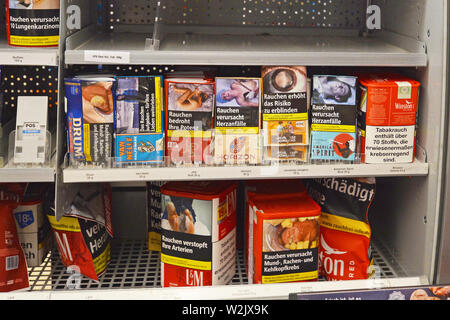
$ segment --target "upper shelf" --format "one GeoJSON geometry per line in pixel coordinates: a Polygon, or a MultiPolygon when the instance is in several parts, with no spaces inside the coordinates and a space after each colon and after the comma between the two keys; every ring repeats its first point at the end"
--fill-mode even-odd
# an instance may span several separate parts
{"type": "Polygon", "coordinates": [[[290,165],[270,166],[222,166],[178,167],[147,167],[125,168],[111,168],[107,169],[93,168],[67,168],[63,170],[63,179],[65,183],[104,182],[128,182],[186,180],[192,181],[197,180],[229,180],[252,179],[295,178],[340,177],[365,177],[372,176],[376,177],[399,176],[423,176],[428,174],[429,168],[428,164],[416,160],[415,162],[402,164],[319,164],[290,165]]]}
{"type": "Polygon", "coordinates": [[[327,34],[303,35],[288,34],[284,35],[220,34],[202,34],[175,32],[166,34],[159,42],[159,50],[151,50],[148,44],[151,36],[144,33],[121,32],[106,34],[84,30],[69,37],[65,54],[65,64],[117,64],[222,65],[276,65],[345,66],[427,66],[427,58],[425,46],[412,39],[403,39],[399,36],[391,35],[380,37],[362,37],[355,35],[346,36],[342,35],[335,36],[327,34]]]}
{"type": "Polygon", "coordinates": [[[39,48],[17,47],[9,46],[7,40],[3,37],[0,41],[0,65],[24,65],[35,66],[33,65],[42,66],[58,66],[59,49],[55,47],[39,48]]]}

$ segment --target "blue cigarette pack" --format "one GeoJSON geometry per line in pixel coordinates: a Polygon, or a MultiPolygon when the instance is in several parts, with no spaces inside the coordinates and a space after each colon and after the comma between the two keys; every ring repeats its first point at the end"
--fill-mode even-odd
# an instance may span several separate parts
{"type": "Polygon", "coordinates": [[[164,127],[162,101],[162,76],[135,76],[133,77],[116,77],[117,83],[115,93],[115,156],[116,163],[128,163],[132,162],[147,163],[162,163],[164,158],[164,127]]]}
{"type": "Polygon", "coordinates": [[[355,161],[356,133],[350,133],[311,131],[311,160],[338,160],[355,161]]]}

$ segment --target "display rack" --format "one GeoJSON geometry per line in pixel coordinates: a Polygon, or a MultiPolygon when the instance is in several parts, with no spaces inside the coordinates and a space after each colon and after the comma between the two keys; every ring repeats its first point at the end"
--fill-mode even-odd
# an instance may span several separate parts
{"type": "MultiPolygon", "coordinates": [[[[235,279],[227,286],[193,288],[160,288],[159,255],[146,249],[145,234],[140,234],[136,241],[134,228],[120,222],[131,239],[114,239],[111,264],[99,282],[82,278],[79,289],[69,291],[65,286],[70,275],[61,263],[55,248],[42,265],[29,270],[31,286],[27,291],[0,294],[0,299],[52,299],[56,300],[133,299],[286,299],[290,293],[434,284],[442,209],[444,150],[448,120],[447,99],[447,44],[448,2],[443,0],[382,0],[260,1],[248,0],[242,1],[220,0],[187,2],[182,0],[153,1],[143,0],[68,0],[61,2],[61,47],[57,50],[24,50],[5,47],[0,40],[0,63],[21,66],[39,61],[39,65],[54,66],[53,61],[58,65],[58,102],[64,98],[62,79],[75,70],[88,71],[113,68],[120,73],[163,73],[171,70],[172,66],[225,66],[237,70],[265,65],[303,65],[314,67],[366,67],[376,69],[381,67],[404,72],[422,83],[417,136],[418,147],[415,163],[393,165],[347,164],[339,163],[272,166],[214,167],[186,167],[75,168],[67,165],[64,105],[58,104],[57,114],[52,123],[56,126],[55,169],[0,169],[0,181],[56,181],[56,213],[60,217],[66,191],[75,183],[128,182],[142,186],[145,181],[299,178],[377,176],[377,195],[384,200],[377,203],[372,216],[373,230],[377,237],[374,253],[375,263],[381,270],[381,279],[352,281],[250,285],[245,275],[242,252],[238,252],[235,279]],[[381,10],[381,30],[367,29],[366,10],[369,5],[377,5],[381,10]],[[82,14],[81,29],[66,28],[70,6],[78,6],[82,14]]],[[[119,221],[132,225],[142,221],[145,214],[145,193],[143,188],[137,192],[115,191],[115,215],[121,215],[119,221]],[[140,207],[130,211],[130,202],[140,207]]]]}
{"type": "Polygon", "coordinates": [[[268,166],[239,166],[169,167],[150,167],[120,168],[101,169],[97,168],[70,168],[64,169],[63,176],[64,183],[92,182],[125,182],[140,181],[207,180],[226,180],[233,179],[237,180],[254,179],[292,178],[337,177],[363,177],[372,176],[376,177],[421,176],[427,176],[429,164],[416,160],[416,162],[404,164],[311,164],[268,166]]]}
{"type": "Polygon", "coordinates": [[[30,291],[25,293],[18,292],[5,294],[1,298],[9,299],[34,298],[54,300],[74,299],[79,300],[129,299],[137,300],[142,299],[187,299],[191,300],[216,299],[265,299],[287,299],[286,292],[315,292],[325,290],[340,290],[364,287],[368,289],[373,288],[403,286],[415,286],[428,284],[426,279],[419,277],[406,277],[405,271],[401,267],[389,253],[382,243],[375,242],[373,253],[374,264],[378,267],[380,278],[372,280],[337,282],[327,282],[320,278],[318,282],[291,283],[264,285],[249,285],[245,272],[245,264],[242,251],[237,251],[235,275],[229,285],[206,288],[161,288],[159,271],[160,265],[159,252],[148,251],[146,242],[136,240],[125,240],[113,242],[111,262],[107,270],[97,282],[83,277],[71,278],[72,273],[67,273],[67,268],[62,265],[56,250],[48,255],[41,266],[29,269],[30,283],[30,291]],[[71,290],[67,286],[77,288],[71,290]]]}

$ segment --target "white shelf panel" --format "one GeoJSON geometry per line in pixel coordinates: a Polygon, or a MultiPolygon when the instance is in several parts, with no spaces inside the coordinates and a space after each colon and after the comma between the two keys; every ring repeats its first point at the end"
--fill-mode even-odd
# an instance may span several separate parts
{"type": "Polygon", "coordinates": [[[20,292],[0,293],[0,300],[28,299],[73,300],[112,300],[116,299],[125,300],[171,300],[175,299],[188,300],[255,299],[287,299],[290,293],[299,293],[359,289],[372,289],[398,287],[428,285],[427,279],[423,277],[407,276],[381,243],[374,241],[373,255],[375,266],[379,266],[379,279],[344,281],[326,281],[322,278],[314,282],[290,283],[249,285],[245,270],[244,252],[237,250],[235,275],[230,284],[221,286],[207,287],[161,288],[160,277],[160,257],[158,252],[147,250],[146,241],[134,240],[113,241],[111,256],[111,262],[106,271],[97,282],[84,277],[80,279],[79,288],[70,290],[66,288],[70,275],[60,261],[58,252],[54,249],[47,257],[40,267],[29,268],[30,288],[20,292]]]}
{"type": "Polygon", "coordinates": [[[84,35],[76,35],[76,41],[71,41],[69,36],[65,59],[66,64],[120,64],[122,60],[124,64],[215,65],[293,65],[298,64],[312,66],[316,65],[323,66],[329,65],[338,66],[427,66],[427,58],[425,49],[408,43],[401,47],[390,43],[396,42],[381,40],[377,38],[366,38],[355,36],[336,36],[318,35],[314,36],[296,35],[254,35],[244,34],[238,35],[169,33],[161,40],[159,50],[146,50],[145,43],[150,36],[145,34],[131,33],[117,33],[89,35],[87,31],[84,35]],[[111,59],[111,54],[126,56],[119,59],[111,59]],[[92,58],[92,51],[105,58],[92,58]]]}
{"type": "Polygon", "coordinates": [[[42,48],[35,48],[17,47],[9,46],[6,39],[0,39],[0,65],[12,65],[49,66],[58,66],[58,61],[59,53],[58,48],[54,47],[42,48]]]}
{"type": "Polygon", "coordinates": [[[96,169],[67,168],[63,170],[63,179],[65,183],[104,182],[159,181],[188,180],[190,181],[199,180],[230,180],[253,179],[290,178],[340,177],[366,177],[371,176],[375,177],[402,176],[423,176],[428,174],[429,166],[427,163],[417,162],[402,164],[319,164],[290,165],[276,166],[223,166],[219,167],[215,166],[195,167],[152,167],[96,169]]]}
{"type": "Polygon", "coordinates": [[[30,182],[55,182],[55,170],[52,168],[0,168],[0,182],[4,183],[23,182],[21,183],[30,182]]]}

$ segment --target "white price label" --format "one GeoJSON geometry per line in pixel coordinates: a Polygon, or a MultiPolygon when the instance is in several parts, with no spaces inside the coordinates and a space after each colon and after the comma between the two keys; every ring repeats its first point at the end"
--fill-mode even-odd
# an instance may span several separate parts
{"type": "Polygon", "coordinates": [[[89,50],[85,51],[85,56],[84,58],[86,62],[108,63],[117,64],[129,64],[130,62],[130,52],[124,51],[96,51],[89,50]]]}
{"type": "Polygon", "coordinates": [[[48,50],[48,52],[12,52],[10,51],[0,52],[0,63],[6,65],[32,65],[53,66],[57,66],[57,50],[48,50]]]}

